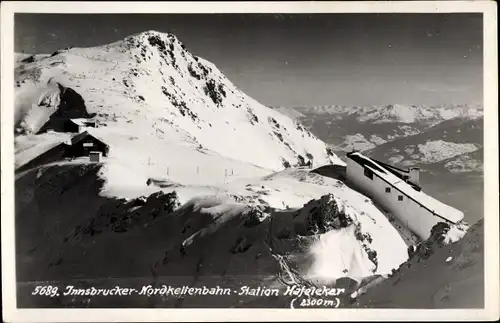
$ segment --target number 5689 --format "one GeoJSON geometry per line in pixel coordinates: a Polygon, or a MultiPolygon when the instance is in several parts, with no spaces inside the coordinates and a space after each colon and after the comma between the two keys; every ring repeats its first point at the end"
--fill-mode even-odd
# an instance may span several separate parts
{"type": "Polygon", "coordinates": [[[58,296],[58,287],[49,285],[47,286],[36,286],[32,293],[32,295],[36,295],[53,297],[58,296]]]}

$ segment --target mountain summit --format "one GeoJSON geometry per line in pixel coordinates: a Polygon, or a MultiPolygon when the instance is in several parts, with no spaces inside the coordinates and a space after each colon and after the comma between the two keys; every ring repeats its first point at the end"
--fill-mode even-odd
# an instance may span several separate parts
{"type": "MultiPolygon", "coordinates": [[[[104,127],[96,130],[104,137],[115,136],[118,132],[133,134],[142,142],[151,146],[156,140],[174,142],[200,147],[228,158],[274,170],[282,169],[284,165],[293,165],[303,160],[313,159],[318,165],[338,161],[335,155],[327,151],[325,144],[297,122],[259,103],[242,92],[234,85],[211,63],[190,53],[174,35],[152,31],[146,31],[107,45],[89,48],[71,48],[57,51],[49,55],[37,55],[24,58],[16,69],[16,111],[15,122],[18,133],[40,133],[52,128],[51,121],[53,114],[61,114],[61,109],[70,105],[73,111],[67,118],[81,118],[93,114],[104,127]]],[[[124,145],[130,150],[129,138],[115,142],[114,146],[124,145]]]]}

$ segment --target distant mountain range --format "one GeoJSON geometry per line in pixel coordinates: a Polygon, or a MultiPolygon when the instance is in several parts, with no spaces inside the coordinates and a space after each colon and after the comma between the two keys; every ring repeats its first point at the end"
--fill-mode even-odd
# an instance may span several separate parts
{"type": "Polygon", "coordinates": [[[363,106],[327,105],[292,107],[276,106],[271,108],[283,110],[290,109],[308,115],[331,115],[335,116],[342,115],[355,115],[360,117],[360,121],[376,120],[377,119],[389,121],[394,121],[398,120],[407,123],[429,119],[440,116],[443,119],[448,119],[460,116],[465,116],[482,115],[483,106],[480,102],[473,104],[452,104],[430,105],[409,105],[399,104],[377,105],[363,106]]]}
{"type": "MultiPolygon", "coordinates": [[[[312,132],[322,139],[336,152],[340,153],[350,151],[354,149],[371,153],[380,158],[389,158],[394,162],[406,165],[410,165],[422,163],[433,163],[467,153],[472,153],[482,148],[482,131],[483,109],[481,105],[409,106],[396,104],[394,105],[362,107],[330,106],[303,107],[297,108],[274,108],[284,113],[288,109],[288,115],[293,116],[310,128],[312,132]],[[399,154],[401,146],[411,145],[405,151],[407,156],[399,154]],[[412,149],[413,145],[420,150],[416,153],[412,149]]],[[[450,169],[459,170],[459,168],[450,165],[450,169]]]]}

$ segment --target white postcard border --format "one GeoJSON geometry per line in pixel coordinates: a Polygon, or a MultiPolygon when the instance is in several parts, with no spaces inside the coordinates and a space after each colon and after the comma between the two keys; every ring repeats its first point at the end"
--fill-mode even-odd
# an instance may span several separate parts
{"type": "Polygon", "coordinates": [[[384,320],[388,321],[401,320],[491,320],[499,318],[499,246],[498,131],[498,86],[496,1],[380,1],[318,2],[312,1],[292,2],[125,2],[118,4],[114,2],[21,2],[1,2],[1,151],[2,161],[1,165],[2,251],[2,285],[4,322],[19,322],[122,321],[126,322],[151,321],[272,321],[384,320]],[[14,211],[14,193],[13,189],[14,177],[13,99],[14,78],[13,71],[14,37],[14,12],[47,13],[274,13],[385,13],[389,12],[404,13],[482,12],[484,31],[484,77],[483,81],[484,95],[484,145],[485,255],[485,309],[435,310],[377,309],[180,309],[17,309],[15,294],[14,211]]]}

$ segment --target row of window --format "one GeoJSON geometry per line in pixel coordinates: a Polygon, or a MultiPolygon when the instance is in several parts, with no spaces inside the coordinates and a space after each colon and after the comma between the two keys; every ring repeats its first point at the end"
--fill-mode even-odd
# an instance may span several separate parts
{"type": "MultiPolygon", "coordinates": [[[[373,180],[373,173],[370,169],[366,168],[364,168],[364,175],[372,180],[373,180]]],[[[391,188],[390,187],[386,187],[385,190],[386,193],[390,193],[391,192],[391,188]]],[[[403,195],[398,195],[398,201],[403,201],[403,195]]]]}

